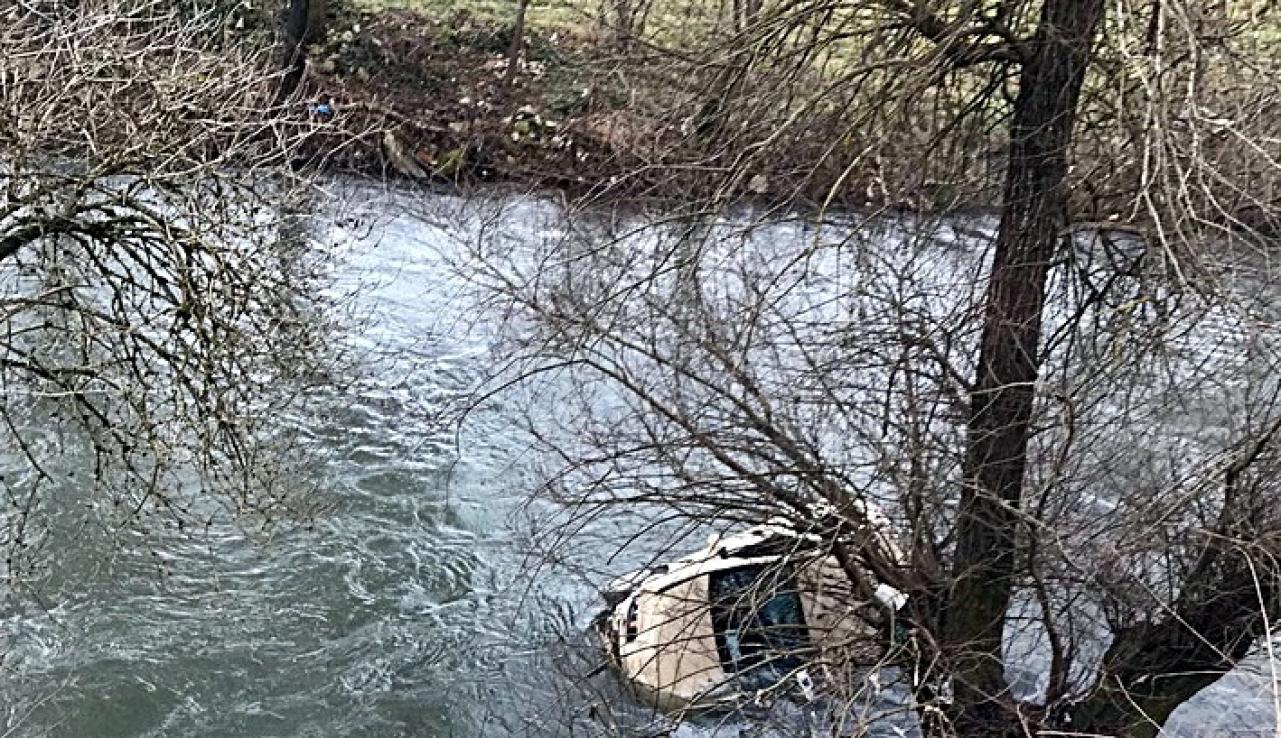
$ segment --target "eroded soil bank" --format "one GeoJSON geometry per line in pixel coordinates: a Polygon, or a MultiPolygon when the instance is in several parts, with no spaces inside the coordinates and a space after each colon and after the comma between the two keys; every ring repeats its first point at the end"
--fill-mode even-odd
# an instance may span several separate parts
{"type": "MultiPolygon", "coordinates": [[[[305,74],[292,99],[332,126],[331,133],[315,135],[310,152],[327,170],[460,185],[483,181],[508,182],[525,189],[555,189],[576,197],[725,205],[746,200],[791,206],[882,207],[911,210],[991,204],[973,188],[963,198],[909,167],[916,184],[889,182],[885,162],[854,156],[860,142],[829,129],[826,117],[780,135],[780,121],[722,111],[724,81],[714,65],[699,60],[716,56],[725,31],[707,27],[707,19],[663,18],[664,27],[696,29],[670,32],[659,41],[622,40],[596,12],[597,3],[531,7],[518,43],[513,42],[517,4],[488,7],[480,0],[440,5],[427,0],[393,8],[358,0],[329,8],[323,33],[307,46],[305,74]]],[[[787,108],[761,90],[762,114],[787,108]]]]}
{"type": "MultiPolygon", "coordinates": [[[[696,137],[680,130],[679,122],[652,113],[659,101],[652,89],[643,104],[629,72],[638,64],[634,54],[625,63],[608,42],[570,25],[558,31],[526,30],[522,44],[513,47],[512,28],[459,8],[437,15],[401,8],[381,10],[342,8],[329,14],[325,36],[307,48],[306,74],[294,100],[334,127],[331,135],[317,135],[310,153],[325,160],[326,167],[369,175],[462,184],[480,181],[505,181],[524,186],[564,189],[576,195],[651,196],[693,192],[709,172],[681,176],[670,163],[695,156],[696,137]]],[[[749,191],[764,195],[767,183],[761,176],[749,191]]]]}

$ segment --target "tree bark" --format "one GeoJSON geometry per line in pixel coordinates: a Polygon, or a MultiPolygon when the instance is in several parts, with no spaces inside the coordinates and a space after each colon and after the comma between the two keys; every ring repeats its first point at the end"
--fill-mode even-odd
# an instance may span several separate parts
{"type": "Polygon", "coordinates": [[[515,19],[513,24],[512,37],[509,45],[507,65],[503,82],[504,89],[510,91],[513,85],[525,47],[525,29],[527,12],[530,0],[518,0],[515,19]]]}
{"type": "Polygon", "coordinates": [[[306,46],[323,36],[327,5],[327,0],[290,0],[284,17],[283,30],[284,51],[282,65],[286,71],[276,98],[277,105],[283,103],[300,85],[305,71],[306,53],[306,46]]]}
{"type": "Polygon", "coordinates": [[[1256,509],[1241,488],[1244,474],[1265,454],[1281,430],[1280,418],[1225,471],[1222,512],[1215,531],[1182,582],[1182,588],[1169,613],[1160,619],[1119,629],[1102,661],[1096,687],[1086,700],[1066,707],[1056,717],[1065,729],[1136,738],[1155,738],[1175,708],[1223,676],[1241,661],[1281,614],[1278,587],[1279,572],[1275,557],[1250,542],[1260,539],[1256,509]]]}
{"type": "Polygon", "coordinates": [[[1119,630],[1104,657],[1098,684],[1090,697],[1063,712],[1072,719],[1063,722],[1063,727],[1074,731],[1141,738],[1155,738],[1174,710],[1223,676],[1245,657],[1260,637],[1266,636],[1264,607],[1277,614],[1276,572],[1250,566],[1246,550],[1229,551],[1207,581],[1187,583],[1173,614],[1155,622],[1143,623],[1119,630]]]}
{"type": "Polygon", "coordinates": [[[613,31],[614,41],[620,51],[629,52],[634,36],[634,25],[635,13],[632,0],[613,0],[613,6],[615,18],[615,23],[613,31]]]}
{"type": "Polygon", "coordinates": [[[1015,106],[1002,213],[989,280],[976,376],[970,394],[970,413],[953,574],[954,583],[946,613],[944,646],[953,660],[954,726],[961,735],[1023,735],[1003,672],[1002,635],[1014,579],[1017,538],[1030,420],[1040,362],[1039,343],[1047,275],[1068,221],[1065,179],[1077,104],[1104,7],[1104,0],[1047,0],[1027,51],[1015,106]]]}

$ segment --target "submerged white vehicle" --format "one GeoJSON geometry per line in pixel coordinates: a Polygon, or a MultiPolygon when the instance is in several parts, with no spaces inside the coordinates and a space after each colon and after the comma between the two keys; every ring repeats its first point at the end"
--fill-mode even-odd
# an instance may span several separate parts
{"type": "MultiPolygon", "coordinates": [[[[609,660],[640,699],[664,710],[699,709],[761,700],[785,692],[797,692],[812,700],[815,682],[834,671],[871,663],[879,650],[875,629],[862,617],[871,602],[859,601],[843,568],[821,547],[819,539],[780,525],[761,525],[735,535],[711,540],[705,549],[666,564],[650,567],[615,580],[604,593],[610,609],[598,622],[609,660]]],[[[876,589],[877,607],[901,608],[907,597],[882,583],[876,589]]]]}

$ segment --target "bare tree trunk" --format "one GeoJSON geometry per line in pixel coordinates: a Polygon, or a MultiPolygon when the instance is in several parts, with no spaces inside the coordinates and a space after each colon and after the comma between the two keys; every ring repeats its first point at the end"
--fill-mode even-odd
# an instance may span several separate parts
{"type": "Polygon", "coordinates": [[[504,89],[510,90],[514,82],[524,50],[524,41],[526,17],[529,4],[529,0],[518,0],[516,16],[514,21],[511,40],[508,51],[508,62],[504,77],[504,89]]]}
{"type": "Polygon", "coordinates": [[[614,41],[621,51],[629,51],[635,32],[634,26],[635,12],[631,0],[613,0],[615,20],[614,31],[614,41]]]}
{"type": "Polygon", "coordinates": [[[277,104],[281,103],[293,93],[301,83],[305,69],[306,53],[306,46],[323,36],[327,5],[327,0],[290,0],[285,16],[283,27],[284,51],[282,66],[286,71],[276,100],[277,104]]]}
{"type": "Polygon", "coordinates": [[[1061,242],[1068,215],[1065,181],[1075,114],[1096,31],[1103,15],[1104,0],[1047,0],[1025,59],[1015,110],[1001,221],[990,276],[976,378],[970,392],[968,443],[953,572],[955,582],[945,628],[946,644],[955,659],[955,725],[960,735],[1023,735],[1011,712],[1013,704],[1004,675],[1001,647],[1006,613],[1012,591],[1018,527],[1031,414],[1040,361],[1038,356],[1045,286],[1050,265],[1061,242]]]}
{"type": "Polygon", "coordinates": [[[1242,498],[1243,478],[1268,451],[1281,429],[1280,419],[1250,445],[1224,473],[1223,511],[1217,529],[1189,572],[1171,613],[1155,621],[1138,623],[1117,631],[1102,661],[1096,689],[1086,699],[1063,710],[1064,725],[1074,731],[1122,735],[1132,738],[1154,738],[1175,709],[1224,675],[1245,657],[1261,637],[1269,637],[1268,626],[1281,615],[1275,559],[1265,552],[1240,543],[1258,538],[1257,513],[1242,498]]]}

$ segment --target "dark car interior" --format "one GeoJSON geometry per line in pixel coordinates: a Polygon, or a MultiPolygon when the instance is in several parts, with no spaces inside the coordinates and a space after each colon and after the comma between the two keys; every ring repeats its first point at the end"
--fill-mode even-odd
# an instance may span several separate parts
{"type": "Polygon", "coordinates": [[[803,653],[809,644],[808,630],[794,576],[790,568],[774,564],[745,566],[709,574],[709,594],[715,641],[720,661],[725,672],[736,679],[741,690],[757,690],[771,687],[803,666],[803,653]]]}

